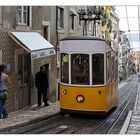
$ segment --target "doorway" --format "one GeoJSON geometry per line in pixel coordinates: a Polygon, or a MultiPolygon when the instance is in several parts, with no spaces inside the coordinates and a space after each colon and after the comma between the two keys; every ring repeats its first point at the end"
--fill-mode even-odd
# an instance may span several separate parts
{"type": "Polygon", "coordinates": [[[44,37],[47,41],[48,39],[48,26],[44,26],[43,29],[44,33],[44,37]]]}
{"type": "MultiPolygon", "coordinates": [[[[49,80],[49,64],[46,64],[42,66],[46,67],[45,68],[45,72],[47,76],[49,85],[50,85],[49,80]]],[[[47,91],[47,96],[48,100],[50,100],[49,87],[47,91]]]]}
{"type": "Polygon", "coordinates": [[[17,67],[16,65],[17,73],[16,71],[17,75],[17,81],[18,93],[17,97],[18,101],[18,109],[21,109],[27,107],[30,103],[30,84],[31,70],[31,66],[30,68],[31,64],[30,53],[19,53],[18,51],[16,63],[17,67]]]}

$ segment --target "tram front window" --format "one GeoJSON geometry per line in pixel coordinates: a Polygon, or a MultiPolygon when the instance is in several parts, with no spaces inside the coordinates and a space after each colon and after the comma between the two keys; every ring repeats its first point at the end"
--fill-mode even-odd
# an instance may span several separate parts
{"type": "Polygon", "coordinates": [[[104,84],[104,54],[93,54],[92,57],[92,77],[93,85],[102,84],[104,84]]]}
{"type": "Polygon", "coordinates": [[[71,82],[72,84],[83,85],[89,85],[89,55],[87,54],[72,54],[71,57],[71,82]]]}
{"type": "Polygon", "coordinates": [[[61,82],[65,83],[69,83],[69,55],[64,53],[62,53],[61,56],[61,82]]]}

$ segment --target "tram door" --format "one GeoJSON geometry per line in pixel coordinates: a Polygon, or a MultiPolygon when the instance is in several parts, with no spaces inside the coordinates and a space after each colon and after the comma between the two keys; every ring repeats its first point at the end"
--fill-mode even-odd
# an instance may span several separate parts
{"type": "Polygon", "coordinates": [[[29,80],[30,76],[30,54],[20,54],[18,55],[17,70],[18,86],[18,109],[21,109],[29,105],[30,103],[30,90],[29,85],[30,81],[29,83],[30,79],[29,80]]]}

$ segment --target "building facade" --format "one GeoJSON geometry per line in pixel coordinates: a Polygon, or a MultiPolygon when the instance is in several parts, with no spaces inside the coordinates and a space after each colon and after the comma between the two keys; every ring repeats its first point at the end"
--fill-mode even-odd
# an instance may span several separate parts
{"type": "Polygon", "coordinates": [[[12,82],[9,86],[8,100],[6,105],[9,111],[18,110],[37,103],[37,92],[34,81],[35,75],[39,70],[40,66],[45,66],[47,71],[46,72],[49,78],[49,83],[50,83],[48,91],[48,96],[49,100],[53,102],[58,100],[57,89],[57,80],[58,75],[57,66],[59,69],[59,60],[57,50],[59,50],[59,40],[64,37],[72,35],[77,34],[81,35],[80,30],[83,31],[79,24],[79,19],[75,12],[75,8],[67,6],[7,6],[1,6],[0,9],[0,63],[6,65],[6,70],[9,75],[12,82]],[[40,41],[34,43],[38,38],[39,36],[44,42],[44,37],[49,43],[47,44],[54,46],[54,48],[49,48],[49,45],[45,50],[41,50],[43,45],[44,44],[38,44],[42,42],[40,41]],[[34,48],[37,44],[38,43],[37,50],[33,50],[32,47],[34,48]],[[28,37],[29,33],[32,36],[30,41],[28,37]],[[29,47],[27,44],[29,43],[34,45],[29,47]]]}
{"type": "Polygon", "coordinates": [[[119,32],[119,67],[118,65],[119,69],[119,79],[122,80],[126,80],[133,71],[135,68],[134,69],[135,65],[135,59],[133,54],[131,50],[131,47],[130,42],[126,34],[124,33],[126,32],[120,31],[119,32]]]}
{"type": "Polygon", "coordinates": [[[98,20],[94,23],[95,22],[86,22],[80,19],[79,10],[82,8],[86,9],[88,7],[86,6],[27,6],[1,6],[0,9],[0,63],[6,65],[7,72],[10,77],[12,82],[9,86],[9,93],[8,97],[7,106],[8,110],[11,111],[21,109],[30,105],[36,104],[37,100],[37,92],[34,81],[35,73],[39,71],[40,66],[45,66],[47,70],[46,73],[48,75],[50,84],[48,92],[49,94],[48,98],[51,102],[58,100],[58,95],[59,71],[60,67],[59,48],[59,40],[67,36],[80,35],[85,35],[83,34],[98,36],[112,42],[111,44],[114,48],[117,47],[117,42],[114,38],[117,31],[118,23],[118,18],[111,6],[93,6],[93,9],[96,8],[104,14],[107,22],[103,22],[102,20],[98,20]],[[42,37],[46,39],[50,43],[45,50],[42,48],[43,44],[39,44],[41,41],[34,43],[37,36],[43,41],[42,37]],[[27,36],[30,34],[31,36],[31,42],[27,36]],[[29,47],[29,42],[34,45],[29,47]],[[37,50],[33,50],[37,44],[37,50]],[[49,48],[50,45],[54,46],[54,48],[49,48]],[[113,38],[111,39],[111,34],[113,38]],[[38,33],[38,35],[35,34],[38,33]]]}

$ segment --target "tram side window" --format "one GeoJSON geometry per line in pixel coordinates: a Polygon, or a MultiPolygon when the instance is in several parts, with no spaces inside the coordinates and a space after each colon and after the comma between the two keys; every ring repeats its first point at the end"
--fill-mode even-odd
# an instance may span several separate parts
{"type": "Polygon", "coordinates": [[[89,55],[87,54],[72,54],[71,57],[71,83],[74,84],[85,85],[89,85],[89,55]]]}
{"type": "Polygon", "coordinates": [[[115,78],[115,56],[113,56],[111,60],[112,60],[111,65],[112,66],[111,71],[112,75],[110,76],[112,76],[112,80],[116,79],[115,78]]]}
{"type": "Polygon", "coordinates": [[[111,76],[111,52],[107,52],[106,55],[106,81],[108,81],[111,76]]]}
{"type": "Polygon", "coordinates": [[[115,81],[119,80],[118,79],[118,62],[119,61],[115,60],[115,81]]]}
{"type": "Polygon", "coordinates": [[[104,84],[104,54],[93,54],[92,57],[92,79],[93,85],[102,84],[104,84]]]}
{"type": "Polygon", "coordinates": [[[61,56],[61,82],[65,83],[69,83],[69,55],[64,53],[62,53],[61,56]]]}

